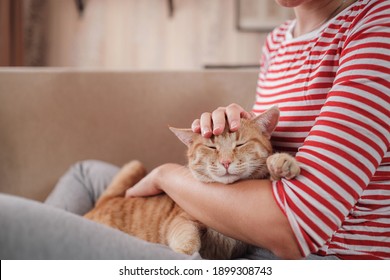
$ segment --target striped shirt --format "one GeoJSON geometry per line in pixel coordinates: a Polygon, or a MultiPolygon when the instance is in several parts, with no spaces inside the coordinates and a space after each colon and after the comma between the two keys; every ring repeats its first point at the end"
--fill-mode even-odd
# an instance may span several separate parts
{"type": "Polygon", "coordinates": [[[295,20],[287,22],[275,30],[268,36],[263,52],[257,90],[257,99],[252,111],[259,113],[277,103],[281,111],[280,122],[272,137],[275,150],[290,152],[296,156],[301,168],[301,174],[293,180],[283,179],[272,184],[275,199],[290,223],[303,255],[313,253],[336,256],[343,259],[390,259],[390,32],[390,0],[358,0],[317,30],[296,38],[291,35],[295,20]]]}

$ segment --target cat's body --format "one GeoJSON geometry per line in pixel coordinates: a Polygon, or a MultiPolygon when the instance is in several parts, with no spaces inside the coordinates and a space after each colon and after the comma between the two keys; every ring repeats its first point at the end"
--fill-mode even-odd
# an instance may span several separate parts
{"type": "MultiPolygon", "coordinates": [[[[95,208],[85,215],[86,218],[108,225],[145,240],[168,245],[174,250],[181,253],[192,254],[199,251],[203,258],[212,259],[229,259],[238,256],[245,252],[246,247],[244,243],[227,237],[201,224],[186,213],[171,199],[166,195],[160,195],[152,197],[124,198],[125,191],[141,179],[147,173],[141,163],[137,161],[132,161],[123,167],[97,202],[95,208]]],[[[272,154],[272,149],[269,138],[278,121],[280,111],[274,107],[252,120],[242,120],[241,128],[237,132],[231,133],[227,130],[221,135],[207,139],[187,129],[171,129],[188,148],[188,166],[195,178],[205,182],[218,182],[229,184],[242,179],[266,178],[270,175],[272,180],[276,180],[282,177],[290,178],[296,176],[299,172],[299,168],[294,158],[286,154],[272,154]]]]}
{"type": "Polygon", "coordinates": [[[164,194],[150,197],[144,197],[124,198],[125,191],[141,179],[146,173],[142,164],[137,161],[132,161],[124,166],[116,176],[113,181],[97,202],[94,208],[85,215],[86,218],[110,226],[147,241],[167,245],[177,252],[191,255],[196,252],[200,252],[202,257],[208,259],[225,259],[242,255],[246,248],[244,243],[226,237],[213,230],[206,227],[194,219],[180,208],[170,197],[164,194]]]}

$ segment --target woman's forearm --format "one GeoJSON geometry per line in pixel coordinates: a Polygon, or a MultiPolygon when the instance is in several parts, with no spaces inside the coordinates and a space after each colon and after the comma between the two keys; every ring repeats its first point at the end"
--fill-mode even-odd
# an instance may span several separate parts
{"type": "Polygon", "coordinates": [[[230,185],[225,185],[217,183],[206,184],[198,181],[191,175],[189,170],[185,167],[173,164],[166,164],[159,169],[157,176],[157,185],[165,192],[188,213],[203,223],[227,235],[241,240],[270,250],[277,255],[284,258],[300,258],[301,256],[297,243],[286,217],[285,217],[273,198],[270,180],[250,180],[238,182],[230,185]]]}

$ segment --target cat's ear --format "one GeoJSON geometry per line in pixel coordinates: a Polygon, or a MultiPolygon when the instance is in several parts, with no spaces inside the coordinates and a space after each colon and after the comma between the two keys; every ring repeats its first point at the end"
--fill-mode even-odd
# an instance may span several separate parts
{"type": "Polygon", "coordinates": [[[275,129],[278,123],[280,114],[280,110],[279,110],[278,106],[272,106],[272,107],[268,109],[264,112],[253,119],[260,127],[262,133],[267,136],[266,137],[270,138],[272,133],[275,129]]]}
{"type": "Polygon", "coordinates": [[[200,135],[196,133],[195,133],[190,129],[182,129],[171,127],[168,128],[187,146],[190,146],[194,141],[195,137],[197,137],[200,135]]]}

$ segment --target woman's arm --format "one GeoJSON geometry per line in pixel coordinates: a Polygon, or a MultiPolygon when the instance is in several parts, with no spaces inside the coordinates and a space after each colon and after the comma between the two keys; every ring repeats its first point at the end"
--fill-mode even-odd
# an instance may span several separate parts
{"type": "Polygon", "coordinates": [[[281,258],[296,259],[302,257],[295,238],[287,219],[283,214],[273,198],[270,180],[248,180],[229,185],[215,183],[205,184],[195,179],[187,168],[176,164],[165,164],[155,169],[147,176],[127,192],[126,196],[134,196],[155,195],[164,191],[187,212],[198,220],[224,234],[251,244],[268,249],[281,258]]]}

